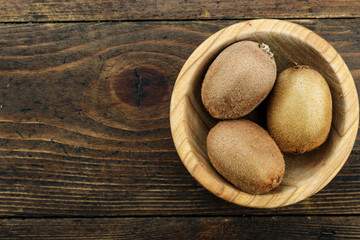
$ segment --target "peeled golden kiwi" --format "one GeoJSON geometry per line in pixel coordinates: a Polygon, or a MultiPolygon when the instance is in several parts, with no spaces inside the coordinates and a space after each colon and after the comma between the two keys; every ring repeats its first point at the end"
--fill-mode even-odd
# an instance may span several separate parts
{"type": "Polygon", "coordinates": [[[313,150],[322,144],[326,139],[330,130],[332,119],[332,101],[330,89],[326,81],[320,73],[308,67],[302,66],[295,66],[285,70],[279,74],[271,94],[270,93],[267,109],[267,119],[268,131],[283,152],[300,153],[313,150]]]}
{"type": "Polygon", "coordinates": [[[223,119],[237,119],[247,114],[251,111],[264,100],[271,90],[274,84],[276,77],[276,65],[268,46],[264,44],[260,44],[252,41],[241,41],[233,44],[223,50],[211,64],[204,78],[201,91],[202,102],[207,110],[214,118],[223,119]]]}
{"type": "Polygon", "coordinates": [[[242,191],[252,194],[260,194],[268,192],[279,185],[283,177],[285,169],[285,164],[282,154],[274,141],[266,131],[258,125],[251,121],[243,119],[237,120],[229,120],[221,121],[214,126],[210,131],[207,138],[207,151],[210,161],[216,170],[226,179],[242,191]]]}

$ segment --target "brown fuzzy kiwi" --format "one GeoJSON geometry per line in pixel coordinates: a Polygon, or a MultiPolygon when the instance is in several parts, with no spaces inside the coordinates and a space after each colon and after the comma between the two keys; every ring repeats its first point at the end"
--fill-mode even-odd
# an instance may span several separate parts
{"type": "Polygon", "coordinates": [[[264,44],[260,44],[252,41],[241,41],[233,44],[222,51],[211,64],[204,78],[201,91],[202,102],[207,110],[214,118],[223,119],[237,119],[247,114],[255,108],[258,104],[264,100],[271,90],[275,82],[276,76],[276,64],[268,46],[264,44]]]}
{"type": "Polygon", "coordinates": [[[229,120],[221,121],[214,126],[210,131],[207,138],[207,151],[210,161],[216,170],[226,179],[242,191],[252,194],[260,194],[268,192],[276,187],[281,183],[285,169],[285,164],[283,156],[275,142],[265,130],[255,123],[245,119],[229,120]]]}
{"type": "Polygon", "coordinates": [[[330,130],[332,119],[332,101],[330,89],[326,81],[320,73],[308,67],[298,65],[287,69],[280,73],[276,82],[273,90],[269,97],[267,109],[267,118],[268,130],[270,134],[274,139],[282,151],[293,153],[301,153],[312,150],[320,146],[326,140],[330,130]]]}

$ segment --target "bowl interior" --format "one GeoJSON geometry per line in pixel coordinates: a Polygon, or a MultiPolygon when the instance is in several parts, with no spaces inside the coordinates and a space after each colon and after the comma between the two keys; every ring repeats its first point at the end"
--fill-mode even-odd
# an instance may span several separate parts
{"type": "MultiPolygon", "coordinates": [[[[358,126],[358,116],[359,110],[357,93],[353,79],[346,65],[340,56],[330,44],[313,32],[306,28],[290,22],[278,20],[265,20],[261,19],[243,22],[230,26],[213,35],[198,47],[186,62],[178,77],[172,96],[170,117],[173,139],[180,157],[189,171],[203,186],[216,195],[226,200],[243,206],[268,208],[284,206],[298,202],[314,194],[325,186],[337,173],[342,167],[350,153],[354,143],[358,126]],[[263,42],[269,45],[274,54],[278,73],[296,63],[302,65],[307,65],[321,73],[327,81],[331,89],[333,101],[333,118],[332,127],[327,141],[317,149],[307,153],[295,155],[289,154],[284,154],[286,169],[284,178],[280,186],[267,194],[253,195],[245,193],[235,188],[216,172],[210,163],[206,151],[206,138],[209,130],[218,122],[210,116],[204,108],[201,101],[200,91],[202,81],[208,67],[216,56],[228,45],[240,40],[250,40],[258,42],[263,42]]],[[[263,121],[264,116],[261,112],[257,115],[258,120],[263,121]]]]}

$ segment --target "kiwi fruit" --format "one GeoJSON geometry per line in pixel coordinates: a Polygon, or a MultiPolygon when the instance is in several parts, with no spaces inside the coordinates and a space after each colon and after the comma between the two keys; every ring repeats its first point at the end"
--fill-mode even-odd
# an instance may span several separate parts
{"type": "Polygon", "coordinates": [[[285,164],[283,156],[277,145],[267,132],[254,122],[244,119],[226,120],[218,122],[210,131],[207,137],[207,151],[210,161],[215,169],[226,179],[239,189],[250,194],[260,194],[268,192],[276,187],[281,183],[285,169],[285,164]]]}
{"type": "Polygon", "coordinates": [[[319,72],[306,66],[298,65],[287,69],[280,73],[275,83],[274,88],[269,97],[267,108],[267,123],[269,132],[276,142],[281,150],[285,152],[296,153],[301,153],[312,150],[320,146],[326,140],[330,130],[332,119],[332,101],[330,89],[326,81],[319,72]]]}
{"type": "Polygon", "coordinates": [[[222,50],[209,67],[206,73],[202,84],[201,93],[202,101],[206,109],[214,118],[221,119],[236,119],[242,117],[250,112],[261,102],[262,102],[269,93],[274,85],[276,78],[276,65],[272,53],[267,45],[251,41],[241,41],[233,44],[222,50]]]}

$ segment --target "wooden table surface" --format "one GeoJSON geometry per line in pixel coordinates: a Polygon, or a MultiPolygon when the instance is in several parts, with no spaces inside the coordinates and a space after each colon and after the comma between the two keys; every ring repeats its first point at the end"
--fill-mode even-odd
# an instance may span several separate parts
{"type": "Polygon", "coordinates": [[[341,171],[325,188],[315,195],[297,204],[277,209],[254,209],[236,206],[214,196],[195,181],[182,164],[173,145],[169,123],[169,102],[176,77],[187,58],[198,45],[213,33],[231,24],[248,19],[261,18],[275,18],[288,20],[302,25],[314,31],[332,44],[346,62],[358,88],[360,83],[360,4],[359,0],[327,1],[314,0],[264,1],[250,1],[160,0],[152,1],[100,0],[96,1],[76,0],[0,0],[0,239],[329,239],[360,238],[360,138],[356,141],[352,153],[341,171]]]}

